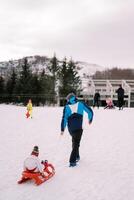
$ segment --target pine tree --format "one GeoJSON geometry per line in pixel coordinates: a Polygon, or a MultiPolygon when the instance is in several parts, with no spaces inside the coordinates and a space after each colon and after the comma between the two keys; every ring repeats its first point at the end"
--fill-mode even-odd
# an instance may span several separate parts
{"type": "Polygon", "coordinates": [[[30,67],[28,63],[27,58],[26,59],[25,57],[24,62],[22,66],[22,71],[20,72],[20,76],[17,82],[16,92],[22,96],[21,101],[26,102],[27,102],[27,98],[31,98],[33,86],[32,85],[32,73],[30,69],[30,67]]]}
{"type": "Polygon", "coordinates": [[[79,94],[81,90],[81,83],[80,76],[78,74],[77,68],[73,60],[71,59],[68,64],[68,80],[69,84],[68,85],[68,89],[78,95],[79,95],[79,94]]]}
{"type": "Polygon", "coordinates": [[[60,96],[65,97],[68,93],[68,86],[67,88],[68,82],[68,74],[67,61],[65,57],[62,64],[62,65],[60,69],[59,74],[60,83],[59,90],[60,96]]]}
{"type": "Polygon", "coordinates": [[[30,67],[26,58],[24,60],[24,64],[22,66],[22,71],[20,73],[19,84],[18,88],[19,90],[18,92],[22,94],[27,94],[31,93],[32,86],[31,83],[32,77],[32,73],[30,69],[30,67]]]}
{"type": "Polygon", "coordinates": [[[40,80],[39,78],[40,84],[40,91],[41,99],[40,97],[42,104],[43,102],[43,105],[47,103],[48,105],[48,103],[52,103],[53,101],[53,94],[52,96],[53,92],[53,88],[52,90],[53,86],[53,81],[52,76],[45,74],[45,71],[43,70],[40,76],[40,80]]]}
{"type": "Polygon", "coordinates": [[[8,101],[9,99],[9,102],[13,102],[14,101],[13,98],[14,100],[13,95],[15,92],[16,83],[17,79],[17,75],[14,68],[13,67],[11,75],[8,79],[6,85],[6,92],[9,97],[8,101]]]}
{"type": "Polygon", "coordinates": [[[77,94],[79,94],[79,93],[81,89],[81,83],[80,78],[77,71],[75,63],[71,60],[73,59],[71,59],[68,64],[66,59],[66,57],[63,61],[63,63],[61,67],[60,74],[60,96],[65,97],[68,93],[73,92],[77,94]]]}
{"type": "Polygon", "coordinates": [[[57,81],[58,77],[59,67],[58,58],[57,60],[56,55],[55,53],[53,57],[50,61],[50,63],[49,67],[48,67],[52,75],[52,98],[55,100],[57,85],[57,81]]]}
{"type": "Polygon", "coordinates": [[[0,78],[0,94],[4,94],[4,79],[1,75],[0,78]]]}
{"type": "Polygon", "coordinates": [[[1,75],[0,77],[0,102],[4,102],[4,98],[5,86],[5,82],[3,77],[1,75]]]}
{"type": "Polygon", "coordinates": [[[31,92],[33,99],[32,97],[32,101],[35,105],[39,105],[40,97],[41,88],[39,79],[39,75],[36,73],[32,76],[31,80],[31,84],[32,86],[31,92]]]}

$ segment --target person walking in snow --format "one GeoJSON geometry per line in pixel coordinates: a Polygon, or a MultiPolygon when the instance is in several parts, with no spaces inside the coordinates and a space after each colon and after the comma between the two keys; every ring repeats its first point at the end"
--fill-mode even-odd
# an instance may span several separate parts
{"type": "Polygon", "coordinates": [[[76,162],[77,162],[80,160],[79,149],[81,139],[83,131],[82,125],[83,123],[83,118],[84,110],[86,113],[87,111],[89,124],[91,124],[91,123],[93,119],[93,113],[92,109],[83,102],[78,101],[74,93],[70,93],[67,97],[67,102],[64,108],[63,113],[61,124],[61,135],[63,135],[66,125],[68,126],[68,130],[72,138],[72,150],[70,156],[69,163],[71,164],[68,166],[72,167],[76,166],[76,162]]]}
{"type": "Polygon", "coordinates": [[[119,110],[123,109],[124,99],[124,88],[123,90],[122,85],[119,85],[119,87],[116,91],[116,92],[118,96],[118,102],[119,110]]]}
{"type": "Polygon", "coordinates": [[[32,100],[30,98],[27,105],[27,111],[26,115],[28,119],[29,117],[32,118],[33,107],[32,106],[32,100]]]}

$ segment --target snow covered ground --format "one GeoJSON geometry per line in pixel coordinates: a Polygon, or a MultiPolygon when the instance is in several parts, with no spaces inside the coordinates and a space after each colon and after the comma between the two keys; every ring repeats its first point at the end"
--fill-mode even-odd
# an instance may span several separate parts
{"type": "Polygon", "coordinates": [[[117,109],[113,110],[105,110],[102,108],[98,109],[94,108],[94,120],[91,126],[88,125],[86,115],[84,119],[84,131],[80,149],[81,159],[78,166],[74,168],[69,168],[68,163],[71,147],[71,138],[66,129],[64,136],[60,136],[60,122],[63,108],[55,107],[38,107],[34,108],[33,119],[26,119],[25,116],[26,108],[17,106],[0,105],[0,186],[0,200],[53,200],[134,200],[134,118],[134,108],[125,108],[122,112],[117,109]],[[36,186],[31,182],[20,185],[17,184],[18,179],[20,179],[24,160],[31,152],[34,145],[39,145],[41,159],[48,159],[55,167],[56,171],[56,175],[45,183],[39,186],[36,186]]]}

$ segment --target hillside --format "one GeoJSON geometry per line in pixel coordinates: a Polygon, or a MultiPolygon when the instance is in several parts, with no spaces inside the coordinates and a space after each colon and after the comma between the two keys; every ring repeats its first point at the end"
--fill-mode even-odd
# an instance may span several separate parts
{"type": "MultiPolygon", "coordinates": [[[[45,56],[41,56],[35,55],[37,56],[33,56],[25,57],[28,59],[28,63],[29,63],[31,67],[33,72],[37,71],[39,72],[43,69],[45,69],[46,73],[48,73],[47,66],[49,65],[50,61],[51,58],[49,58],[45,56]]],[[[80,76],[82,78],[86,78],[94,74],[97,70],[101,71],[104,70],[104,67],[95,64],[85,63],[87,62],[76,61],[77,68],[80,76]]],[[[20,66],[22,63],[24,58],[21,59],[8,61],[6,62],[0,62],[0,70],[2,74],[8,74],[10,70],[14,67],[19,71],[20,70],[20,66]]],[[[61,61],[58,62],[61,63],[61,61]]]]}

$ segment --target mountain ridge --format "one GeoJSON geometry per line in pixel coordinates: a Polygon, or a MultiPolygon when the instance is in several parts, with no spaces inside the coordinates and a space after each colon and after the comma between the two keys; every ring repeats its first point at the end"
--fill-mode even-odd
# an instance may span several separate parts
{"type": "MultiPolygon", "coordinates": [[[[15,67],[18,70],[20,70],[21,65],[24,59],[27,58],[28,62],[29,63],[31,67],[33,72],[37,71],[39,72],[43,70],[41,69],[45,69],[47,74],[47,66],[49,65],[51,58],[49,58],[46,56],[35,55],[33,56],[28,56],[18,59],[11,60],[7,61],[4,61],[0,62],[0,68],[1,74],[5,74],[9,72],[11,69],[15,67]]],[[[78,72],[81,78],[87,78],[93,75],[97,71],[103,71],[104,69],[105,68],[97,64],[94,64],[82,61],[75,61],[75,63],[77,67],[78,72]]],[[[59,60],[59,64],[60,63],[63,61],[59,60]]]]}

